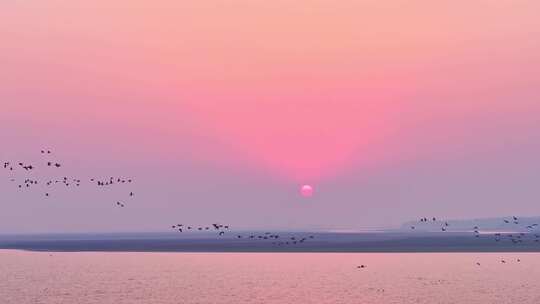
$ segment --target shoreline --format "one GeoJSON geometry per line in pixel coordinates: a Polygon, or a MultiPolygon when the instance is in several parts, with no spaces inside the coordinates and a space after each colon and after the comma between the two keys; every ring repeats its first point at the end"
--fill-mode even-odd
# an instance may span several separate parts
{"type": "Polygon", "coordinates": [[[492,252],[496,253],[509,252],[540,252],[540,240],[533,234],[520,235],[520,242],[516,243],[504,236],[497,243],[493,234],[483,234],[477,237],[469,233],[413,233],[393,232],[391,233],[309,233],[315,237],[299,244],[292,243],[284,244],[288,236],[299,233],[284,233],[282,240],[236,239],[232,235],[220,238],[210,235],[202,237],[183,237],[172,234],[141,235],[137,237],[135,234],[95,235],[34,236],[0,237],[0,249],[11,249],[41,252],[170,252],[229,253],[240,252],[252,253],[259,252],[276,253],[280,252],[289,253],[299,252],[310,253],[433,253],[439,252],[458,253],[492,252]]]}

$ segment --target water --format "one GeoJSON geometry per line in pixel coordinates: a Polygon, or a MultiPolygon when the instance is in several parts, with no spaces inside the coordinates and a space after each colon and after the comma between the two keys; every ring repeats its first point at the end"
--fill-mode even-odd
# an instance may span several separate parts
{"type": "Polygon", "coordinates": [[[503,254],[483,253],[479,254],[463,253],[389,253],[385,254],[359,253],[62,253],[29,252],[4,250],[0,252],[0,304],[53,303],[82,303],[117,304],[150,303],[154,304],[201,303],[345,303],[398,303],[402,304],[413,303],[540,303],[540,254],[534,253],[503,254]],[[360,264],[368,265],[366,269],[357,269],[360,264]],[[507,264],[499,262],[504,258],[507,264]]]}

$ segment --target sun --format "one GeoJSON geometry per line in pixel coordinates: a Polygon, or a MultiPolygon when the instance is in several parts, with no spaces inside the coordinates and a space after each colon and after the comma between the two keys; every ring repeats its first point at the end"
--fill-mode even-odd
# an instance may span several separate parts
{"type": "Polygon", "coordinates": [[[309,197],[313,196],[314,190],[312,186],[310,185],[303,185],[300,190],[300,194],[304,197],[309,197]]]}

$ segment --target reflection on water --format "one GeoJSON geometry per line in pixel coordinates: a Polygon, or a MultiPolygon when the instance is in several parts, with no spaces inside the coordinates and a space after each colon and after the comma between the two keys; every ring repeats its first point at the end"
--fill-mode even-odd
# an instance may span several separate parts
{"type": "Polygon", "coordinates": [[[89,303],[112,304],[127,303],[316,303],[443,303],[540,303],[540,254],[530,253],[518,254],[480,253],[394,253],[377,254],[355,253],[151,253],[41,253],[16,251],[0,251],[0,304],[40,303],[89,303]],[[367,268],[356,268],[363,263],[367,268]],[[507,263],[500,263],[503,258],[507,263]]]}

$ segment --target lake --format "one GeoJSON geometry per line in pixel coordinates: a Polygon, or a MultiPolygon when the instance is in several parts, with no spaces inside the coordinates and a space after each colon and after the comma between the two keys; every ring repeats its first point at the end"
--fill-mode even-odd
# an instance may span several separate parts
{"type": "Polygon", "coordinates": [[[0,250],[0,304],[51,303],[97,303],[101,304],[140,303],[170,304],[183,303],[364,303],[491,303],[540,303],[540,254],[536,253],[196,253],[52,252],[32,252],[13,250],[0,250]],[[356,268],[363,264],[367,268],[356,268]]]}

